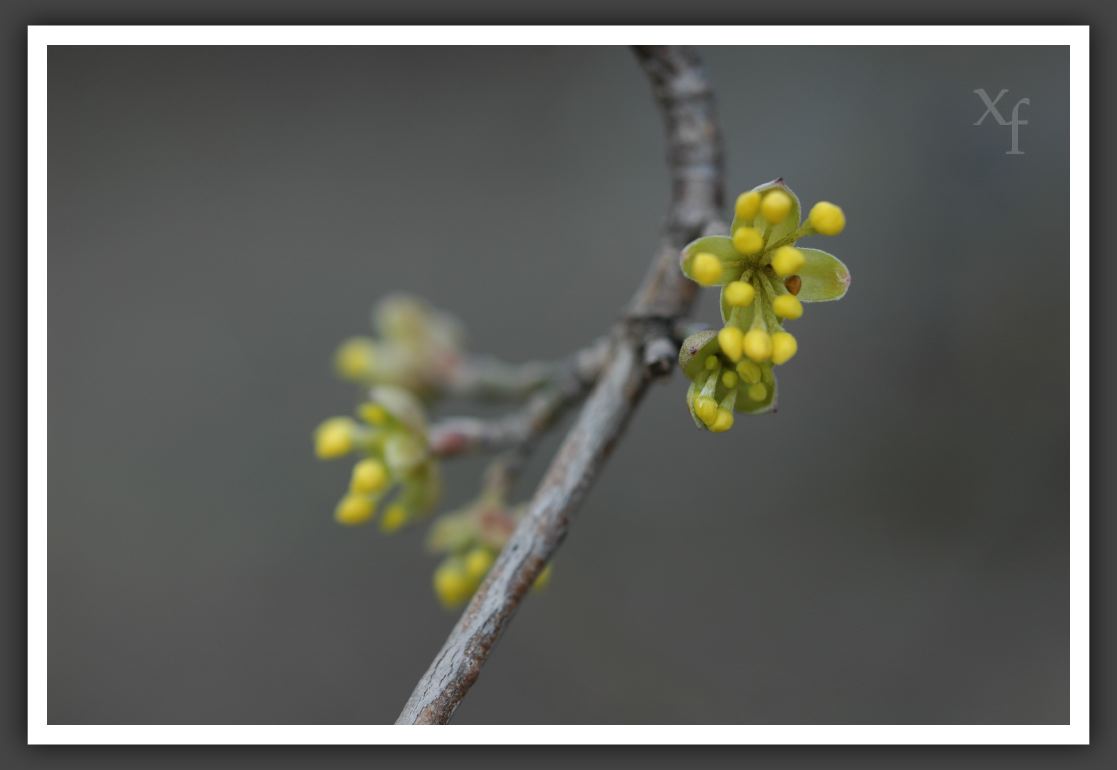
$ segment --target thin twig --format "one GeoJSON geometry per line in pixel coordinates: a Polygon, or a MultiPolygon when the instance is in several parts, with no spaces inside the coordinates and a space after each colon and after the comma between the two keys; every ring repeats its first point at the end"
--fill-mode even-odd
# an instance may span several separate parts
{"type": "Polygon", "coordinates": [[[636,55],[649,78],[667,127],[668,156],[672,181],[672,198],[659,251],[624,317],[611,336],[607,364],[529,504],[526,514],[425,674],[421,677],[396,724],[446,723],[468,691],[526,593],[567,533],[570,519],[653,378],[664,373],[666,356],[677,322],[692,304],[695,287],[681,276],[677,262],[680,248],[692,238],[720,228],[719,214],[723,201],[723,178],[720,137],[714,113],[713,93],[694,51],[677,47],[636,47],[636,55]]]}
{"type": "Polygon", "coordinates": [[[560,375],[561,364],[538,361],[513,364],[490,357],[472,356],[461,361],[449,371],[439,384],[445,395],[476,400],[520,400],[549,385],[560,375]]]}
{"type": "Polygon", "coordinates": [[[465,416],[444,418],[431,426],[429,433],[431,451],[436,455],[445,458],[467,453],[496,451],[519,448],[547,430],[568,408],[582,399],[596,380],[604,367],[609,348],[608,339],[604,338],[574,354],[562,364],[548,364],[550,375],[546,385],[537,387],[534,393],[519,410],[495,419],[485,419],[465,416]]]}

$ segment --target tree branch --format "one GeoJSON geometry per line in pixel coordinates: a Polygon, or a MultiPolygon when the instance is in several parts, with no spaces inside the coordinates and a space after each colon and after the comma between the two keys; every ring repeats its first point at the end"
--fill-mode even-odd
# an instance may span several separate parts
{"type": "Polygon", "coordinates": [[[677,47],[638,47],[634,50],[651,84],[666,125],[672,197],[659,250],[622,321],[610,334],[605,368],[534,495],[521,522],[401,712],[396,724],[446,723],[468,691],[526,593],[566,535],[571,518],[653,378],[670,371],[677,348],[674,339],[675,325],[693,303],[694,287],[678,270],[679,249],[696,236],[725,227],[718,218],[724,198],[721,147],[711,88],[693,50],[677,47]]]}
{"type": "Polygon", "coordinates": [[[535,391],[520,410],[496,419],[485,419],[473,417],[451,417],[440,420],[431,427],[429,432],[431,451],[439,457],[449,457],[472,452],[490,452],[520,447],[546,431],[571,406],[583,397],[596,380],[604,366],[609,348],[609,339],[603,338],[576,353],[563,363],[547,365],[549,376],[545,386],[541,384],[535,386],[535,391]]]}

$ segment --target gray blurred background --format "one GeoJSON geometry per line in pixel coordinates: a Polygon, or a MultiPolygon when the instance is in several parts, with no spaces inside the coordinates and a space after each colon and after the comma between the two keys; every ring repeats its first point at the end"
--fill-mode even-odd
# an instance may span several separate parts
{"type": "MultiPolygon", "coordinates": [[[[661,126],[642,75],[625,48],[53,48],[49,68],[49,462],[49,720],[54,723],[359,723],[392,721],[456,618],[435,604],[421,527],[393,537],[334,525],[330,510],[347,482],[349,463],[313,459],[309,434],[321,418],[350,411],[357,394],[332,376],[329,359],[338,340],[367,330],[371,302],[397,288],[418,292],[465,320],[474,349],[514,359],[565,354],[606,329],[633,290],[653,250],[668,191],[661,126]]],[[[695,430],[686,412],[681,376],[654,388],[588,499],[559,555],[550,591],[529,598],[457,715],[458,723],[1051,723],[1068,721],[1068,388],[1067,341],[1067,50],[1057,48],[761,48],[715,48],[703,52],[720,97],[731,194],[782,175],[807,203],[826,197],[846,208],[847,233],[821,243],[848,263],[855,279],[845,302],[811,306],[794,328],[801,354],[781,371],[781,410],[716,437],[695,430]],[[1009,130],[988,119],[973,89],[1010,90],[999,106],[1005,114],[1023,96],[1020,156],[1008,156],[1009,130]],[[679,477],[707,478],[705,493],[687,492],[679,477]]],[[[473,497],[482,460],[448,466],[448,508],[473,497]]],[[[708,291],[697,315],[716,319],[716,292],[708,291]]]]}

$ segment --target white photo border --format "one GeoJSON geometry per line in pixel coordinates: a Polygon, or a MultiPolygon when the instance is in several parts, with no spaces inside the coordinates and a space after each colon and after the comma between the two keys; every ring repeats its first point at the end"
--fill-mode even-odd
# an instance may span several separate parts
{"type": "MultiPolygon", "coordinates": [[[[465,35],[461,26],[28,26],[28,481],[28,744],[720,744],[1089,744],[1089,297],[1082,292],[1072,293],[1070,304],[1070,508],[1070,724],[1063,725],[523,725],[515,727],[449,725],[436,730],[388,725],[54,725],[47,723],[47,438],[41,427],[47,424],[48,329],[47,286],[47,67],[49,46],[82,45],[315,45],[616,45],[625,40],[648,44],[739,45],[739,41],[758,39],[739,26],[472,26],[465,35]]],[[[844,26],[836,36],[834,26],[766,27],[764,38],[782,44],[864,46],[897,45],[1040,45],[1069,47],[1070,264],[1075,286],[1089,285],[1089,26],[844,26]]]]}

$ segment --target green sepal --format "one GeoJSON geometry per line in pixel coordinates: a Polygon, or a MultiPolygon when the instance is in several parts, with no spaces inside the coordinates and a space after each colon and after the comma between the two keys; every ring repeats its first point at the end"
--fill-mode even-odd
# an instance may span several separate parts
{"type": "Polygon", "coordinates": [[[414,469],[404,478],[398,495],[393,502],[402,505],[408,512],[410,519],[427,515],[432,511],[441,494],[441,478],[439,469],[437,464],[433,462],[426,462],[414,469]]]}
{"type": "Polygon", "coordinates": [[[458,553],[469,549],[477,540],[477,523],[470,509],[441,515],[428,531],[426,542],[427,550],[432,553],[458,553]]]}
{"type": "Polygon", "coordinates": [[[717,330],[705,330],[691,335],[685,339],[680,348],[679,355],[679,366],[689,380],[694,381],[705,371],[705,361],[709,355],[716,355],[719,351],[717,340],[717,330]]]}
{"type": "Polygon", "coordinates": [[[735,250],[729,237],[723,236],[705,236],[690,243],[682,249],[680,260],[680,265],[683,273],[692,280],[696,280],[691,271],[694,256],[703,252],[711,253],[722,262],[722,275],[717,283],[722,285],[736,279],[742,272],[744,265],[744,257],[735,250]]]}
{"type": "MultiPolygon", "coordinates": [[[[781,178],[755,187],[753,190],[763,193],[775,189],[779,189],[788,194],[792,202],[792,206],[787,216],[781,223],[771,226],[766,238],[766,244],[771,244],[791,234],[799,228],[801,215],[801,205],[799,199],[792,190],[783,183],[781,178]]],[[[763,234],[768,224],[759,210],[756,216],[749,220],[743,220],[734,216],[730,229],[731,236],[740,226],[749,226],[758,229],[763,234]]]]}
{"type": "Polygon", "coordinates": [[[689,413],[696,426],[700,429],[704,430],[708,430],[707,426],[699,419],[695,412],[694,404],[701,390],[701,388],[696,380],[689,385],[686,397],[686,401],[689,413]]]}
{"type": "Polygon", "coordinates": [[[429,460],[425,444],[418,438],[412,434],[400,431],[395,431],[388,434],[383,440],[383,458],[393,477],[398,478],[411,474],[429,460]]]}
{"type": "MultiPolygon", "coordinates": [[[[756,307],[761,300],[759,291],[750,306],[740,309],[739,314],[739,325],[742,330],[746,331],[751,327],[756,307]]],[[[720,296],[720,303],[721,315],[723,323],[728,323],[732,309],[727,303],[725,299],[725,289],[723,286],[720,296]]]]}
{"type": "Polygon", "coordinates": [[[370,400],[383,406],[394,420],[425,440],[427,425],[424,409],[418,399],[407,390],[396,386],[382,385],[370,389],[370,400]]]}
{"type": "MultiPolygon", "coordinates": [[[[777,382],[774,371],[771,371],[771,382],[768,382],[766,377],[763,381],[768,391],[766,399],[760,402],[751,400],[747,394],[748,384],[741,383],[734,410],[739,413],[761,414],[774,411],[777,403],[777,382]]],[[[762,364],[762,368],[771,369],[762,364]]]]}
{"type": "Polygon", "coordinates": [[[846,294],[851,281],[850,273],[846,265],[833,255],[818,249],[801,247],[797,247],[804,257],[805,262],[798,272],[802,282],[797,298],[802,302],[819,302],[839,300],[846,294]]]}

